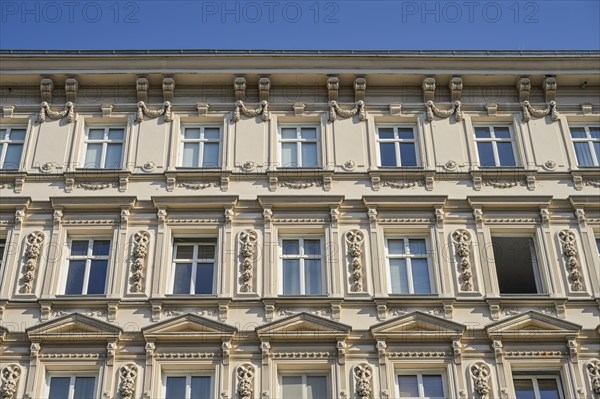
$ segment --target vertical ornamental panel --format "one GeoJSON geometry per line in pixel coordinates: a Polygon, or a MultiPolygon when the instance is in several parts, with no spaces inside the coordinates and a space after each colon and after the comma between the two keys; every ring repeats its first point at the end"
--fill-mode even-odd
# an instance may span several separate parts
{"type": "Polygon", "coordinates": [[[24,266],[25,270],[22,279],[22,287],[21,289],[23,293],[31,293],[36,270],[41,252],[42,244],[45,238],[44,233],[37,231],[38,232],[33,232],[27,235],[26,240],[26,244],[25,255],[27,259],[24,266]]]}
{"type": "Polygon", "coordinates": [[[136,382],[138,371],[138,367],[134,364],[126,364],[120,368],[119,392],[123,399],[131,399],[134,397],[136,388],[136,382]]]}
{"type": "Polygon", "coordinates": [[[237,391],[241,399],[251,399],[253,395],[253,389],[255,370],[254,366],[249,364],[245,364],[238,367],[237,372],[237,385],[238,383],[237,391]]]}
{"type": "Polygon", "coordinates": [[[558,233],[559,238],[563,255],[566,257],[566,265],[569,279],[571,283],[571,289],[574,291],[583,291],[583,282],[579,264],[577,257],[578,253],[576,246],[575,234],[571,230],[565,229],[558,233]]]}
{"type": "Polygon", "coordinates": [[[600,396],[600,360],[591,360],[586,367],[587,371],[590,381],[592,391],[596,394],[600,396]]]}
{"type": "Polygon", "coordinates": [[[132,269],[132,274],[131,278],[132,282],[131,291],[136,293],[143,292],[144,266],[144,261],[147,256],[149,243],[150,239],[150,235],[148,231],[139,231],[134,234],[133,239],[133,250],[132,254],[133,258],[132,269]]]}
{"type": "Polygon", "coordinates": [[[350,264],[351,282],[351,290],[354,292],[362,292],[363,288],[362,281],[363,283],[362,264],[361,259],[364,241],[364,234],[359,230],[352,230],[347,232],[345,236],[348,252],[351,258],[350,264]]]}
{"type": "Polygon", "coordinates": [[[470,254],[471,234],[465,230],[460,229],[452,232],[452,238],[455,248],[455,255],[457,258],[461,271],[460,278],[462,282],[461,289],[463,291],[473,291],[472,276],[470,254]]]}
{"type": "Polygon", "coordinates": [[[246,229],[239,233],[238,239],[240,246],[241,268],[241,292],[253,292],[253,278],[254,258],[256,251],[256,244],[258,236],[256,231],[252,229],[246,229]]]}
{"type": "Polygon", "coordinates": [[[487,398],[491,390],[489,385],[490,369],[488,365],[484,363],[479,362],[474,364],[470,368],[470,372],[474,382],[474,389],[477,394],[483,399],[487,398]]]}
{"type": "Polygon", "coordinates": [[[371,397],[372,390],[372,380],[373,370],[371,366],[367,364],[360,364],[355,366],[353,371],[355,379],[356,385],[356,393],[360,399],[367,399],[371,397]]]}
{"type": "Polygon", "coordinates": [[[20,365],[12,364],[6,366],[1,370],[0,375],[1,384],[0,387],[0,396],[4,399],[14,399],[17,392],[19,380],[22,373],[20,365]]]}

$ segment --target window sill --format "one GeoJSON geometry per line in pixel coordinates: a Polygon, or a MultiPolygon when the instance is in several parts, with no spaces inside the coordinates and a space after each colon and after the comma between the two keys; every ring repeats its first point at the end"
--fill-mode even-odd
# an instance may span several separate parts
{"type": "Polygon", "coordinates": [[[169,298],[217,298],[217,294],[166,294],[165,296],[169,298]]]}
{"type": "Polygon", "coordinates": [[[57,293],[56,298],[65,299],[75,299],[88,298],[95,299],[93,298],[102,299],[107,298],[108,294],[58,294],[57,293]]]}

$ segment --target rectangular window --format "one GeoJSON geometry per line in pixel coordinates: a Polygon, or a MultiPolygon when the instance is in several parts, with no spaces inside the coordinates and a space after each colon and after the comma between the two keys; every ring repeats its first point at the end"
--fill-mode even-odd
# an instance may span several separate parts
{"type": "Polygon", "coordinates": [[[511,134],[511,129],[507,126],[475,126],[475,139],[479,160],[480,167],[495,167],[516,166],[515,156],[511,134]]]}
{"type": "Polygon", "coordinates": [[[166,386],[165,399],[206,399],[213,398],[212,392],[212,378],[209,376],[202,376],[186,375],[184,376],[170,376],[166,378],[166,386]]]}
{"type": "Polygon", "coordinates": [[[0,283],[1,281],[2,273],[4,262],[4,257],[6,245],[6,239],[2,239],[4,238],[0,239],[0,283]]]}
{"type": "Polygon", "coordinates": [[[111,240],[104,240],[91,239],[87,240],[73,240],[70,242],[68,260],[68,269],[65,290],[65,295],[84,295],[105,294],[106,290],[111,240]]]}
{"type": "Polygon", "coordinates": [[[216,168],[220,167],[221,127],[186,127],[183,129],[180,166],[185,167],[196,168],[200,167],[207,168],[216,168]]]}
{"type": "Polygon", "coordinates": [[[596,238],[596,242],[597,252],[600,257],[600,238],[596,238]]]}
{"type": "Polygon", "coordinates": [[[0,169],[9,170],[17,170],[20,166],[25,138],[26,128],[4,127],[0,129],[0,169]]]}
{"type": "Polygon", "coordinates": [[[389,292],[395,294],[431,294],[430,272],[428,262],[427,245],[425,239],[407,238],[391,238],[386,240],[386,255],[389,271],[389,292]]]}
{"type": "Polygon", "coordinates": [[[303,374],[301,375],[286,375],[281,377],[281,390],[283,399],[323,399],[330,398],[331,396],[328,391],[327,375],[317,375],[303,374]]]}
{"type": "Polygon", "coordinates": [[[173,294],[213,294],[216,254],[216,239],[208,238],[202,239],[176,239],[174,244],[173,265],[174,274],[173,277],[173,294]]]}
{"type": "Polygon", "coordinates": [[[600,126],[586,126],[584,127],[574,127],[570,128],[570,132],[578,163],[579,166],[600,166],[600,126]]]}
{"type": "Polygon", "coordinates": [[[283,239],[281,242],[281,261],[282,267],[283,287],[282,291],[283,295],[315,295],[324,294],[324,275],[322,251],[322,244],[320,239],[310,239],[300,238],[298,239],[283,239]]]}
{"type": "Polygon", "coordinates": [[[494,259],[500,292],[502,294],[533,294],[541,292],[541,285],[539,281],[536,253],[533,239],[529,237],[508,237],[498,236],[492,238],[492,242],[494,259]]]}
{"type": "Polygon", "coordinates": [[[87,130],[85,151],[84,168],[95,168],[120,169],[122,165],[122,158],[124,143],[124,139],[125,129],[113,127],[91,127],[87,130]]]}
{"type": "Polygon", "coordinates": [[[564,397],[559,376],[543,375],[513,375],[513,384],[515,389],[516,399],[563,399],[564,397]]]}
{"type": "Polygon", "coordinates": [[[70,376],[50,377],[49,395],[47,399],[89,399],[96,398],[96,377],[70,376]]]}
{"type": "Polygon", "coordinates": [[[399,398],[416,398],[439,399],[446,399],[446,395],[444,381],[442,375],[436,374],[420,373],[408,374],[400,374],[397,376],[398,380],[399,398]]]}
{"type": "Polygon", "coordinates": [[[411,127],[379,127],[377,139],[379,151],[379,165],[393,167],[413,167],[417,166],[417,160],[415,130],[411,127]]]}
{"type": "Polygon", "coordinates": [[[280,135],[281,167],[320,167],[319,131],[317,127],[296,127],[291,126],[280,128],[280,135]]]}

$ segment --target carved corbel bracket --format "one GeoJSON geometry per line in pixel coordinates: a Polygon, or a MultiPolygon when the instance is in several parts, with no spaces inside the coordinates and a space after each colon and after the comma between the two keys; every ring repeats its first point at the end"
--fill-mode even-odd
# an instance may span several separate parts
{"type": "Polygon", "coordinates": [[[196,104],[196,108],[198,112],[198,116],[204,116],[208,114],[209,105],[208,103],[204,103],[200,102],[196,104]]]}
{"type": "Polygon", "coordinates": [[[443,118],[448,118],[452,115],[454,115],[457,122],[463,121],[464,117],[461,107],[461,102],[457,100],[453,104],[451,108],[447,110],[443,110],[437,107],[432,100],[426,101],[426,119],[430,122],[434,120],[434,117],[443,118]]]}
{"type": "Polygon", "coordinates": [[[330,76],[327,81],[328,99],[329,102],[334,101],[338,101],[339,95],[339,78],[336,76],[330,76]]]}
{"type": "Polygon", "coordinates": [[[52,93],[54,88],[54,84],[52,78],[48,77],[45,77],[41,79],[40,86],[40,91],[42,102],[46,102],[48,103],[52,102],[52,93]]]}
{"type": "Polygon", "coordinates": [[[148,100],[149,80],[145,77],[138,77],[136,80],[136,85],[137,101],[140,102],[147,102],[148,100]]]}
{"type": "Polygon", "coordinates": [[[171,102],[173,101],[175,86],[175,81],[172,77],[168,76],[163,78],[162,82],[163,102],[171,102]]]}
{"type": "Polygon", "coordinates": [[[578,363],[578,345],[577,340],[573,337],[569,337],[567,340],[567,346],[566,344],[571,360],[571,362],[576,363],[578,363]]]}
{"type": "Polygon", "coordinates": [[[557,84],[556,79],[555,77],[550,76],[545,78],[542,84],[543,89],[545,94],[545,99],[547,103],[548,103],[552,101],[556,101],[557,84]]]}
{"type": "Polygon", "coordinates": [[[136,122],[140,123],[143,122],[145,116],[149,118],[157,118],[164,115],[164,122],[171,122],[173,119],[173,115],[171,111],[171,104],[168,100],[164,102],[162,108],[157,110],[152,110],[148,109],[146,105],[143,101],[139,101],[137,105],[136,122]]]}
{"type": "Polygon", "coordinates": [[[430,101],[434,101],[436,86],[436,81],[434,77],[425,77],[422,83],[423,96],[425,104],[426,103],[430,101]]]}
{"type": "Polygon", "coordinates": [[[47,102],[42,102],[40,112],[39,111],[37,122],[40,123],[44,123],[47,117],[54,120],[59,120],[67,116],[67,123],[73,123],[75,119],[75,114],[74,103],[70,102],[65,103],[64,110],[62,111],[52,111],[49,106],[47,102]]]}
{"type": "Polygon", "coordinates": [[[271,346],[269,341],[261,341],[260,347],[262,356],[262,365],[268,365],[268,363],[271,353],[271,346]]]}
{"type": "Polygon", "coordinates": [[[330,106],[329,117],[329,122],[334,122],[338,116],[345,118],[350,118],[358,114],[359,118],[359,121],[366,121],[367,119],[364,101],[360,99],[356,104],[354,108],[350,110],[345,110],[339,107],[337,101],[330,101],[329,106],[330,106]]]}
{"type": "Polygon", "coordinates": [[[387,344],[385,340],[378,340],[376,344],[376,348],[378,352],[379,358],[379,364],[381,365],[385,364],[386,359],[387,355],[387,344]]]}
{"type": "Polygon", "coordinates": [[[529,100],[531,89],[531,82],[529,78],[527,77],[521,77],[518,81],[516,87],[519,94],[519,99],[522,103],[529,100]]]}
{"type": "Polygon", "coordinates": [[[113,108],[113,105],[111,104],[101,104],[102,116],[105,117],[111,117],[113,108]]]}
{"type": "Polygon", "coordinates": [[[241,119],[241,115],[249,117],[256,117],[260,115],[263,122],[266,122],[270,120],[270,114],[268,108],[268,101],[264,100],[260,103],[259,107],[255,109],[248,109],[242,100],[237,100],[235,104],[235,108],[231,119],[233,122],[237,122],[241,119]]]}
{"type": "Polygon", "coordinates": [[[449,83],[449,87],[451,94],[451,99],[453,102],[462,100],[461,99],[461,98],[463,87],[463,82],[462,77],[458,76],[453,76],[455,77],[452,77],[449,83]]]}
{"type": "Polygon", "coordinates": [[[454,359],[454,363],[458,365],[462,363],[462,350],[463,346],[461,340],[459,339],[453,339],[452,342],[452,347],[454,359]]]}
{"type": "Polygon", "coordinates": [[[359,77],[355,79],[354,83],[355,99],[356,104],[360,101],[365,101],[366,93],[366,85],[367,87],[366,79],[362,77],[359,77]]]}
{"type": "Polygon", "coordinates": [[[337,350],[338,364],[342,365],[345,364],[346,353],[347,349],[347,345],[345,339],[338,339],[337,342],[336,346],[337,350]]]}
{"type": "Polygon", "coordinates": [[[292,107],[294,111],[295,115],[295,116],[299,116],[303,114],[305,110],[305,104],[301,102],[295,102],[292,107]]]}
{"type": "Polygon", "coordinates": [[[236,101],[245,101],[246,93],[246,81],[245,77],[241,76],[239,76],[234,78],[234,89],[236,101]]]}
{"type": "Polygon", "coordinates": [[[271,81],[269,77],[265,76],[259,78],[258,82],[258,86],[259,96],[260,101],[269,101],[270,97],[271,81]]]}
{"type": "Polygon", "coordinates": [[[79,87],[77,79],[73,77],[66,78],[65,85],[66,101],[74,103],[76,101],[78,89],[79,87]]]}

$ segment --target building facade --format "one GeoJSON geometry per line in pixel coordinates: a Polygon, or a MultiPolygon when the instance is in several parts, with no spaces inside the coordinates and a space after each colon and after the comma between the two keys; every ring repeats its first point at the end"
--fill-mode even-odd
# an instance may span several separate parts
{"type": "Polygon", "coordinates": [[[3,398],[242,399],[390,399],[394,398],[577,399],[600,398],[600,52],[335,52],[187,51],[125,52],[4,52],[0,53],[1,90],[0,165],[0,393],[3,398]]]}

